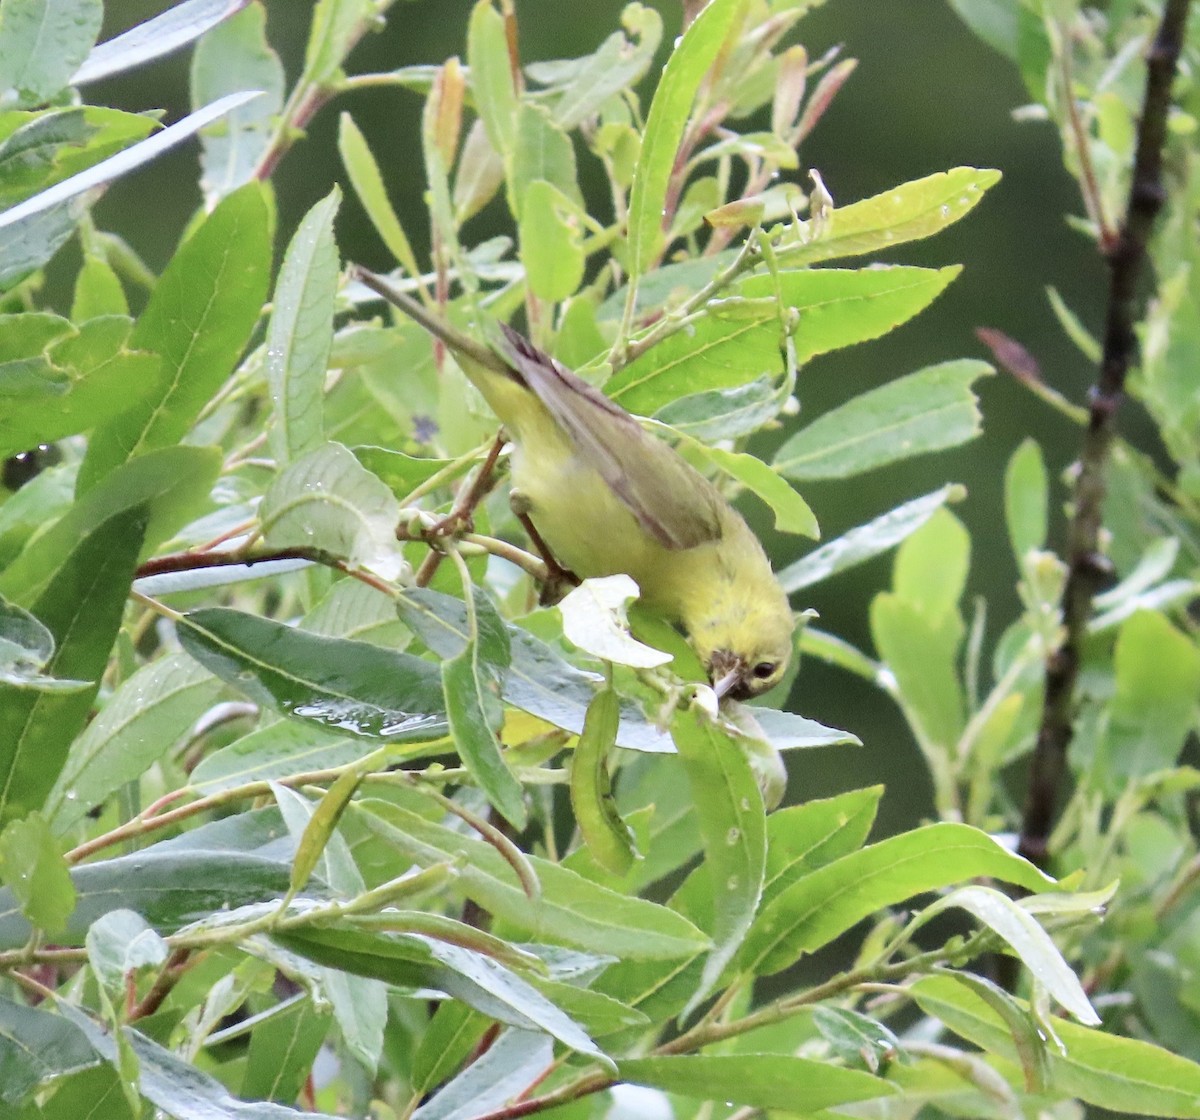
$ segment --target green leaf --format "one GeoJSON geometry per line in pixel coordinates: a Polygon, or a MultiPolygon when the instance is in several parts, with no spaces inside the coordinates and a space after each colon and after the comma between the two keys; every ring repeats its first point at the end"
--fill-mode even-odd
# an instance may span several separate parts
{"type": "Polygon", "coordinates": [[[654,417],[679,432],[706,444],[750,434],[766,425],[780,413],[790,395],[790,386],[786,380],[777,385],[770,377],[761,377],[744,385],[688,395],[658,410],[654,417]]]}
{"type": "Polygon", "coordinates": [[[955,611],[933,618],[917,605],[891,593],[881,593],[872,600],[870,611],[871,632],[876,648],[894,676],[896,687],[905,704],[908,716],[918,727],[924,743],[948,752],[957,743],[965,724],[965,697],[957,669],[958,656],[963,636],[963,622],[955,611]]]}
{"type": "Polygon", "coordinates": [[[440,990],[493,1018],[521,1029],[543,1031],[575,1050],[611,1064],[583,1029],[528,983],[498,961],[467,948],[418,934],[373,933],[337,927],[302,929],[275,936],[282,944],[319,962],[410,988],[440,990]]]}
{"type": "Polygon", "coordinates": [[[554,1061],[553,1044],[545,1034],[508,1028],[502,1031],[491,1045],[414,1114],[414,1120],[461,1120],[466,1116],[481,1116],[505,1106],[528,1090],[554,1061]]]}
{"type": "Polygon", "coordinates": [[[707,873],[712,900],[714,946],[707,959],[699,985],[685,1009],[685,1015],[699,1005],[710,992],[740,947],[753,919],[763,890],[766,855],[766,817],[758,785],[740,739],[725,732],[696,702],[677,714],[672,724],[672,735],[679,752],[696,809],[704,850],[704,867],[707,873]]]}
{"type": "Polygon", "coordinates": [[[65,764],[46,801],[45,811],[56,833],[63,834],[126,783],[138,779],[178,742],[220,695],[224,685],[184,653],[173,653],[145,665],[122,683],[71,746],[65,764]]]}
{"type": "Polygon", "coordinates": [[[221,453],[215,448],[175,447],[155,451],[113,473],[34,541],[0,574],[0,594],[30,607],[41,595],[74,553],[81,539],[93,533],[117,516],[144,506],[149,514],[141,556],[146,554],[199,513],[221,466],[221,453]]]}
{"type": "Polygon", "coordinates": [[[778,810],[767,818],[767,856],[761,907],[765,908],[785,889],[810,872],[860,848],[865,841],[875,818],[883,787],[875,786],[778,810]]]}
{"type": "Polygon", "coordinates": [[[266,544],[273,549],[316,549],[349,562],[352,566],[365,568],[388,580],[395,580],[402,570],[403,558],[395,537],[395,527],[399,517],[399,505],[389,489],[340,444],[327,442],[290,464],[276,478],[263,497],[258,512],[266,544]]]}
{"type": "Polygon", "coordinates": [[[578,187],[574,147],[568,135],[553,122],[548,112],[541,106],[522,102],[517,113],[512,157],[508,165],[508,194],[510,210],[519,220],[523,213],[527,194],[536,181],[545,181],[555,188],[569,201],[582,207],[582,197],[578,187]]]}
{"type": "Polygon", "coordinates": [[[606,759],[614,746],[619,720],[619,699],[612,689],[598,692],[590,705],[572,758],[570,774],[570,796],[576,824],[590,853],[604,869],[617,876],[626,874],[638,856],[631,831],[622,819],[612,794],[606,759]]]}
{"type": "Polygon", "coordinates": [[[93,48],[84,63],[71,79],[71,84],[77,86],[132,69],[192,42],[218,23],[244,7],[251,0],[184,0],[160,14],[93,48]]]}
{"type": "Polygon", "coordinates": [[[795,238],[792,225],[777,227],[770,232],[782,231],[786,240],[779,252],[780,261],[790,267],[826,260],[867,254],[931,236],[962,218],[980,201],[984,192],[1001,180],[1000,171],[960,167],[903,184],[881,194],[833,210],[819,236],[813,236],[812,222],[799,222],[800,244],[793,247],[788,243],[795,238]]]}
{"type": "Polygon", "coordinates": [[[1052,998],[1084,1024],[1097,1027],[1101,1022],[1078,980],[1048,934],[1026,910],[998,890],[978,885],[970,885],[957,889],[925,909],[910,929],[952,906],[962,908],[1002,937],[1052,998]]]}
{"type": "Polygon", "coordinates": [[[20,820],[12,820],[0,834],[0,879],[16,898],[25,917],[40,930],[52,937],[62,932],[76,902],[74,888],[60,847],[42,814],[34,812],[20,820]]]}
{"type": "Polygon", "coordinates": [[[131,324],[125,316],[107,315],[82,323],[78,329],[46,346],[42,354],[27,364],[10,363],[7,376],[0,370],[0,399],[5,407],[0,422],[0,454],[6,454],[73,435],[113,420],[141,399],[161,369],[158,355],[127,346],[131,324]]]}
{"type": "Polygon", "coordinates": [[[628,222],[628,269],[633,280],[645,273],[661,251],[664,239],[663,220],[669,181],[692,106],[701,83],[744,11],[742,0],[714,0],[701,10],[676,45],[663,70],[651,102],[631,189],[628,222]]]}
{"type": "Polygon", "coordinates": [[[503,722],[502,683],[511,661],[509,636],[504,622],[486,593],[471,587],[466,589],[473,597],[473,632],[462,652],[442,663],[441,677],[450,729],[460,756],[490,803],[518,830],[523,829],[528,819],[522,787],[508,767],[497,733],[503,722]]]}
{"type": "MultiPolygon", "coordinates": [[[[413,1060],[412,1079],[414,1092],[427,1094],[462,1067],[489,1025],[488,1019],[459,1001],[448,1000],[440,1003],[420,1038],[413,1060]]],[[[480,1055],[480,1061],[490,1053],[490,1048],[480,1055]]]]}
{"type": "Polygon", "coordinates": [[[734,1055],[690,1055],[620,1060],[619,1069],[623,1080],[702,1100],[717,1100],[759,1109],[781,1109],[790,1114],[815,1112],[820,1109],[894,1094],[897,1090],[890,1082],[860,1071],[841,1068],[828,1063],[786,1055],[741,1053],[734,1055]]]}
{"type": "Polygon", "coordinates": [[[707,939],[687,920],[664,907],[636,898],[629,898],[596,885],[551,861],[528,856],[543,890],[539,899],[531,901],[510,865],[491,845],[431,823],[405,809],[375,800],[353,804],[348,811],[395,846],[402,855],[422,867],[458,862],[458,874],[452,882],[453,889],[517,928],[540,938],[592,951],[640,960],[666,959],[695,953],[707,945],[707,939]]]}
{"type": "Polygon", "coordinates": [[[881,1022],[847,1008],[818,1005],[813,1010],[813,1024],[829,1045],[834,1054],[843,1061],[858,1064],[865,1064],[873,1075],[887,1065],[893,1056],[902,1049],[902,1044],[895,1034],[881,1022]]]}
{"type": "Polygon", "coordinates": [[[384,482],[398,498],[404,499],[415,489],[428,481],[441,471],[446,470],[445,482],[449,483],[469,470],[473,463],[468,459],[458,460],[416,456],[392,449],[373,446],[359,446],[351,449],[360,463],[384,482]]]}
{"type": "Polygon", "coordinates": [[[155,351],[163,358],[160,374],[146,394],[116,420],[93,433],[80,475],[80,493],[87,491],[119,464],[153,449],[178,443],[193,425],[199,413],[233,369],[257,321],[265,295],[271,259],[269,215],[263,188],[254,182],[229,195],[178,250],[165,270],[131,336],[131,348],[155,351]]]}
{"type": "MultiPolygon", "coordinates": [[[[1049,1082],[1058,1094],[1077,1098],[1098,1108],[1135,1115],[1183,1118],[1200,1118],[1200,1066],[1143,1040],[1125,1038],[1057,1019],[1054,1026],[1065,1048],[1065,1055],[1048,1046],[1049,1082]]],[[[950,976],[932,976],[919,979],[909,989],[924,1012],[943,1021],[951,1030],[990,1052],[1017,1061],[1017,1050],[1005,1022],[981,997],[950,976]]]]}
{"type": "Polygon", "coordinates": [[[255,92],[231,95],[196,112],[156,134],[40,192],[31,198],[0,213],[0,230],[5,230],[5,257],[0,269],[0,290],[10,286],[47,261],[70,235],[87,205],[87,193],[132,171],[185,140],[204,127],[259,95],[255,92]]]}
{"type": "Polygon", "coordinates": [[[502,159],[492,146],[482,120],[476,120],[468,130],[455,172],[452,195],[455,222],[460,226],[484,208],[496,194],[504,180],[505,170],[502,159]]]}
{"type": "Polygon", "coordinates": [[[626,610],[627,604],[636,598],[638,591],[636,582],[627,574],[587,578],[564,597],[558,605],[562,620],[564,637],[580,650],[606,661],[637,668],[653,668],[673,661],[673,654],[651,647],[631,635],[626,610]]]}
{"type": "Polygon", "coordinates": [[[446,722],[438,667],[411,655],[352,640],[319,637],[270,620],[224,608],[204,608],[184,614],[179,623],[179,639],[185,650],[211,671],[256,701],[281,710],[291,717],[363,738],[392,742],[425,741],[444,735],[446,722]]]}
{"type": "MultiPolygon", "coordinates": [[[[89,687],[69,693],[19,690],[0,683],[0,821],[41,807],[65,761],[70,743],[87,717],[120,625],[149,513],[143,506],[116,512],[86,535],[75,540],[73,549],[61,561],[30,608],[54,638],[56,651],[45,667],[53,676],[93,682],[89,687]]],[[[48,533],[35,543],[47,541],[48,533]]]]}
{"type": "Polygon", "coordinates": [[[793,963],[800,955],[814,951],[872,913],[918,894],[978,876],[990,876],[1039,892],[1055,884],[1029,863],[1006,850],[985,833],[964,824],[942,822],[904,833],[843,856],[792,883],[761,909],[748,936],[742,957],[745,966],[761,976],[773,973],[793,963]]]}
{"type": "Polygon", "coordinates": [[[124,290],[115,271],[104,257],[85,252],[84,260],[76,279],[70,318],[78,324],[93,318],[114,315],[128,316],[129,310],[124,290]]]}
{"type": "Polygon", "coordinates": [[[205,795],[256,781],[279,781],[294,775],[344,765],[358,761],[376,748],[374,742],[348,737],[339,737],[308,722],[279,720],[249,733],[204,758],[191,775],[191,786],[205,795]]]}
{"type": "Polygon", "coordinates": [[[554,121],[565,130],[573,129],[588,117],[598,112],[608,99],[637,84],[644,75],[654,56],[662,36],[662,18],[653,8],[629,5],[621,12],[621,19],[626,32],[636,38],[636,43],[620,32],[610,34],[597,50],[586,58],[575,60],[569,71],[569,79],[551,104],[554,121]]]}
{"type": "Polygon", "coordinates": [[[0,145],[0,204],[10,206],[49,186],[89,167],[144,138],[158,126],[156,122],[148,117],[95,106],[55,108],[31,113],[13,112],[3,115],[0,134],[7,133],[0,145]]]}
{"type": "Polygon", "coordinates": [[[992,371],[988,363],[964,359],[927,368],[861,395],[818,419],[785,442],[773,459],[774,468],[791,480],[850,477],[906,458],[952,447],[974,438],[980,433],[980,413],[970,384],[992,371]]]}
{"type": "Polygon", "coordinates": [[[970,559],[970,538],[963,524],[947,509],[939,509],[900,546],[894,566],[893,585],[896,596],[919,609],[923,615],[935,620],[957,611],[968,578],[970,559]]]}
{"type": "Polygon", "coordinates": [[[193,52],[190,79],[192,106],[201,106],[233,92],[259,90],[263,95],[233,110],[219,123],[201,131],[201,188],[209,208],[232,191],[250,181],[273,138],[275,121],[283,105],[285,75],[280,61],[266,39],[266,6],[256,2],[206,32],[193,52]]]}
{"type": "Polygon", "coordinates": [[[943,505],[961,495],[961,487],[949,484],[939,490],[907,502],[871,521],[850,531],[776,573],[781,584],[789,594],[822,581],[840,572],[857,565],[893,547],[917,530],[943,505]]]}
{"type": "Polygon", "coordinates": [[[689,441],[690,446],[765,502],[775,513],[775,528],[781,532],[800,534],[816,539],[821,535],[815,515],[800,494],[770,466],[754,455],[689,441]]]}
{"type": "Polygon", "coordinates": [[[80,1031],[63,1017],[38,1008],[27,1007],[0,996],[0,1068],[5,1072],[0,1081],[0,1102],[13,1107],[41,1083],[97,1064],[97,1055],[80,1031]]]}
{"type": "MultiPolygon", "coordinates": [[[[139,914],[160,933],[171,933],[189,923],[238,906],[277,900],[287,891],[291,860],[234,850],[190,850],[181,846],[157,845],[142,852],[73,868],[71,875],[78,901],[58,942],[67,945],[81,945],[90,926],[103,915],[115,910],[130,910],[139,914]]],[[[0,890],[0,948],[17,949],[30,937],[31,929],[10,890],[0,890]]]]}
{"type": "MultiPolygon", "coordinates": [[[[557,727],[579,734],[600,678],[570,665],[551,647],[520,627],[509,627],[512,662],[503,684],[504,701],[557,727]]],[[[425,589],[409,588],[397,599],[401,618],[433,652],[443,659],[456,657],[466,645],[468,630],[463,601],[425,589]]],[[[673,750],[670,739],[654,726],[632,702],[624,703],[616,744],[629,749],[667,754],[673,750]]]]}
{"type": "Polygon", "coordinates": [[[469,74],[475,104],[493,148],[508,162],[515,145],[518,104],[510,61],[504,17],[496,12],[490,0],[478,0],[473,8],[468,27],[467,52],[469,74]]]}
{"type": "Polygon", "coordinates": [[[34,615],[0,598],[0,684],[16,689],[26,689],[48,692],[68,692],[90,687],[91,681],[66,680],[44,675],[43,671],[52,658],[55,650],[54,636],[34,615]]]}
{"type": "Polygon", "coordinates": [[[0,9],[0,109],[31,106],[45,103],[66,86],[72,75],[89,54],[99,33],[103,16],[102,0],[6,0],[0,9]]]}
{"type": "Polygon", "coordinates": [[[576,291],[583,279],[585,262],[582,246],[582,231],[578,208],[553,184],[537,178],[528,184],[522,196],[519,224],[520,255],[525,268],[530,289],[539,298],[555,302],[566,299],[576,291]]]}
{"type": "MultiPolygon", "coordinates": [[[[276,797],[286,821],[288,817],[287,804],[293,799],[303,801],[307,819],[297,842],[297,848],[292,867],[290,890],[296,892],[302,890],[308,882],[334,836],[339,819],[362,780],[362,775],[351,769],[342,773],[331,785],[314,809],[310,808],[304,798],[282,786],[275,786],[276,797]]],[[[362,883],[346,848],[344,863],[352,883],[334,883],[335,876],[327,873],[323,876],[326,882],[338,889],[362,890],[362,883]]],[[[325,859],[326,867],[336,866],[336,860],[325,859]]]]}
{"type": "Polygon", "coordinates": [[[799,323],[794,340],[797,362],[802,364],[814,356],[883,335],[927,307],[960,272],[958,266],[935,270],[895,266],[856,270],[792,270],[747,278],[731,289],[734,296],[747,301],[748,315],[735,317],[708,314],[661,341],[615,374],[605,385],[605,392],[632,412],[649,415],[670,402],[696,392],[746,384],[762,374],[783,370],[780,309],[773,301],[778,287],[783,306],[798,311],[799,323]]]}
{"type": "Polygon", "coordinates": [[[1129,782],[1174,765],[1190,730],[1195,728],[1200,704],[1200,650],[1194,641],[1172,625],[1161,613],[1140,610],[1121,625],[1114,652],[1115,690],[1108,707],[1108,719],[1096,747],[1095,778],[1102,788],[1115,792],[1124,789],[1129,782]]]}
{"type": "Polygon", "coordinates": [[[1019,6],[1002,0],[950,0],[950,5],[978,38],[1011,62],[1016,62],[1018,58],[1018,20],[1019,6]]]}
{"type": "Polygon", "coordinates": [[[104,987],[112,994],[122,993],[129,973],[160,968],[167,960],[170,950],[164,939],[152,930],[141,916],[129,910],[113,910],[101,916],[88,929],[85,940],[89,964],[104,987]]]}
{"type": "Polygon", "coordinates": [[[353,42],[364,27],[369,25],[375,13],[373,0],[318,0],[314,9],[305,58],[305,76],[320,89],[335,84],[341,75],[341,66],[353,42]]]}
{"type": "MultiPolygon", "coordinates": [[[[239,1120],[337,1120],[332,1115],[322,1112],[300,1112],[280,1104],[248,1103],[235,1099],[222,1083],[199,1068],[129,1027],[120,1027],[121,1043],[129,1047],[138,1069],[137,1091],[156,1107],[177,1120],[206,1120],[229,1117],[239,1120]]],[[[64,1015],[86,1036],[92,1047],[106,1062],[117,1063],[119,1042],[110,1032],[70,1005],[63,1003],[61,1007],[64,1015]]]]}
{"type": "Polygon", "coordinates": [[[276,1009],[251,1029],[245,1074],[240,1090],[242,1096],[252,1099],[290,1103],[295,1101],[302,1091],[320,1047],[325,1041],[330,1019],[329,1009],[318,1010],[310,998],[298,996],[276,1009]]]}
{"type": "Polygon", "coordinates": [[[1045,548],[1048,519],[1048,486],[1046,470],[1040,447],[1034,440],[1027,438],[1014,452],[1007,465],[1005,476],[1004,507],[1009,537],[1018,564],[1030,551],[1045,548]]]}
{"type": "Polygon", "coordinates": [[[410,243],[388,197],[380,169],[361,132],[349,114],[343,112],[339,119],[338,149],[355,193],[384,244],[411,277],[421,276],[421,272],[410,243]]]}

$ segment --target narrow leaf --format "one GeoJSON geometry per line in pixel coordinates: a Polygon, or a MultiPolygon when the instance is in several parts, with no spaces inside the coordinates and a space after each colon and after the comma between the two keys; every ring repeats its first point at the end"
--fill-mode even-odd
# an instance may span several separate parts
{"type": "Polygon", "coordinates": [[[130,346],[159,353],[163,359],[161,371],[150,392],[113,422],[98,429],[93,436],[80,473],[79,490],[84,493],[117,465],[156,448],[176,444],[192,427],[200,411],[231,372],[256,323],[265,297],[270,263],[270,230],[266,198],[259,184],[248,184],[227,197],[175,254],[156,287],[131,336],[130,346]]]}
{"type": "Polygon", "coordinates": [[[212,27],[246,6],[251,0],[184,0],[156,16],[93,48],[86,60],[72,78],[70,84],[78,86],[129,70],[169,53],[197,39],[212,27]]]}
{"type": "MultiPolygon", "coordinates": [[[[255,3],[215,26],[204,35],[193,53],[190,80],[192,105],[199,106],[243,90],[258,90],[263,95],[231,111],[225,119],[202,130],[201,187],[210,208],[229,193],[251,180],[274,138],[275,124],[283,103],[285,77],[282,64],[266,39],[266,10],[263,4],[255,3]]],[[[227,11],[239,5],[228,2],[222,5],[227,11]]]]}
{"type": "MultiPolygon", "coordinates": [[[[1055,1029],[1067,1050],[1064,1055],[1048,1047],[1049,1081],[1058,1093],[1075,1097],[1099,1108],[1142,1116],[1200,1118],[1200,1065],[1143,1040],[1126,1038],[1056,1019],[1055,1029]]],[[[943,1021],[951,1030],[992,1053],[1017,1061],[1018,1054],[1009,1031],[1001,1016],[978,995],[950,976],[920,978],[910,989],[923,1011],[943,1021]]]]}
{"type": "Polygon", "coordinates": [[[67,85],[72,75],[94,46],[103,18],[102,0],[5,0],[0,15],[0,109],[27,108],[48,102],[67,85]]]}
{"type": "Polygon", "coordinates": [[[1056,1001],[1085,1025],[1098,1026],[1101,1022],[1079,982],[1050,937],[1029,913],[1001,892],[985,886],[971,885],[956,890],[927,908],[918,919],[921,923],[951,906],[964,909],[1003,938],[1034,977],[1056,1001]]]}
{"type": "Polygon", "coordinates": [[[509,923],[536,936],[588,950],[643,960],[689,956],[706,945],[707,940],[689,921],[660,905],[627,897],[594,884],[555,863],[535,856],[528,857],[542,888],[541,898],[531,901],[508,862],[488,844],[435,825],[402,808],[370,800],[352,805],[348,811],[378,834],[388,839],[404,856],[423,867],[450,862],[460,866],[453,888],[509,923]]]}
{"type": "Polygon", "coordinates": [[[906,458],[956,446],[979,435],[981,419],[971,383],[992,371],[988,363],[964,359],[927,368],[861,395],[819,418],[785,442],[776,454],[772,465],[786,477],[795,480],[850,477],[906,458]]]}
{"type": "Polygon", "coordinates": [[[770,974],[790,965],[803,953],[812,952],[872,913],[922,892],[943,887],[961,880],[987,875],[1039,892],[1055,884],[1029,863],[1004,849],[988,835],[962,823],[942,822],[896,836],[839,858],[793,883],[761,910],[747,938],[742,961],[758,974],[770,974]]]}
{"type": "Polygon", "coordinates": [[[491,804],[518,830],[525,827],[527,814],[522,787],[508,767],[497,733],[503,721],[502,682],[511,661],[509,638],[504,622],[484,592],[468,589],[473,596],[475,631],[460,654],[442,663],[442,683],[450,729],[460,756],[491,804]]]}
{"type": "Polygon", "coordinates": [[[697,90],[744,10],[742,0],[714,0],[701,10],[676,45],[659,79],[648,114],[631,190],[628,223],[628,267],[633,279],[645,273],[660,251],[664,240],[663,217],[669,180],[697,90]]]}
{"type": "Polygon", "coordinates": [[[363,738],[399,742],[437,738],[447,728],[438,667],[411,655],[362,642],[316,636],[266,619],[224,608],[205,608],[188,613],[179,622],[179,637],[184,649],[215,674],[257,701],[277,708],[292,717],[363,738]]]}
{"type": "Polygon", "coordinates": [[[56,649],[46,668],[54,676],[92,682],[88,688],[68,693],[20,690],[0,683],[0,821],[42,806],[65,761],[70,743],[85,722],[116,638],[148,517],[145,507],[136,507],[116,513],[78,541],[30,608],[54,638],[56,649]]]}
{"type": "Polygon", "coordinates": [[[682,760],[697,813],[712,898],[714,946],[707,959],[699,986],[688,1002],[685,1014],[696,1008],[717,982],[728,963],[738,951],[754,917],[763,889],[766,855],[766,819],[759,788],[741,742],[725,732],[695,703],[678,713],[672,724],[672,735],[682,760]]]}
{"type": "Polygon", "coordinates": [[[1028,437],[1014,452],[1007,465],[1005,476],[1004,506],[1009,538],[1016,558],[1019,564],[1030,551],[1044,548],[1047,536],[1049,495],[1046,468],[1039,445],[1028,437]]]}
{"type": "Polygon", "coordinates": [[[98,714],[72,744],[63,769],[47,799],[45,811],[57,834],[64,833],[124,784],[136,780],[171,749],[221,693],[223,683],[186,655],[177,651],[144,666],[122,683],[98,714]]]}
{"type": "Polygon", "coordinates": [[[779,254],[781,261],[791,267],[827,260],[867,254],[931,236],[962,218],[974,208],[986,191],[1000,180],[1001,172],[993,170],[959,167],[900,185],[879,195],[834,209],[819,233],[814,230],[812,222],[799,222],[799,238],[791,231],[794,227],[776,227],[771,233],[782,231],[789,240],[798,239],[799,245],[784,245],[779,254]]]}
{"type": "Polygon", "coordinates": [[[53,937],[63,931],[76,903],[75,892],[61,848],[42,815],[34,812],[20,820],[12,820],[0,833],[0,878],[17,900],[25,917],[38,929],[53,937]]]}
{"type": "Polygon", "coordinates": [[[775,300],[777,290],[785,307],[798,311],[799,323],[794,339],[797,363],[804,363],[814,356],[881,336],[920,312],[935,299],[961,271],[956,267],[934,270],[897,266],[856,270],[790,270],[746,279],[731,289],[748,313],[734,317],[709,314],[668,337],[623,368],[606,383],[605,391],[630,411],[649,415],[671,402],[691,393],[746,384],[764,373],[783,372],[780,309],[775,300]]]}
{"type": "Polygon", "coordinates": [[[613,690],[607,689],[598,693],[590,705],[572,758],[570,780],[570,796],[577,826],[589,850],[599,864],[614,875],[624,875],[638,856],[631,831],[621,818],[612,794],[606,758],[614,746],[619,720],[619,699],[613,690]]]}
{"type": "MultiPolygon", "coordinates": [[[[24,202],[0,213],[0,229],[11,229],[73,201],[94,188],[103,186],[142,165],[185,140],[209,124],[260,95],[257,91],[232,94],[191,114],[182,120],[141,142],[59,183],[24,202]]],[[[20,236],[15,230],[8,238],[20,236]]]]}
{"type": "Polygon", "coordinates": [[[733,1054],[725,1055],[696,1055],[626,1059],[618,1063],[622,1078],[633,1083],[655,1087],[695,1099],[724,1101],[757,1109],[779,1109],[791,1114],[809,1114],[825,1108],[895,1094],[897,1088],[887,1081],[864,1072],[840,1068],[829,1063],[784,1055],[766,1054],[733,1054]]]}
{"type": "Polygon", "coordinates": [[[388,197],[380,169],[361,132],[348,113],[343,113],[339,119],[338,149],[355,193],[380,237],[393,256],[411,277],[419,277],[421,272],[410,243],[388,197]]]}
{"type": "Polygon", "coordinates": [[[910,501],[822,546],[777,573],[780,583],[789,594],[822,581],[890,549],[921,527],[935,512],[949,501],[958,499],[962,493],[961,487],[949,484],[939,490],[910,501]]]}
{"type": "MultiPolygon", "coordinates": [[[[267,546],[280,549],[316,549],[349,562],[352,566],[365,568],[390,581],[398,578],[403,566],[403,557],[394,535],[400,506],[388,488],[339,443],[323,443],[287,466],[274,480],[260,502],[258,513],[267,546]]],[[[319,399],[310,403],[317,409],[319,422],[319,399]]],[[[287,439],[298,433],[293,428],[287,439]]]]}

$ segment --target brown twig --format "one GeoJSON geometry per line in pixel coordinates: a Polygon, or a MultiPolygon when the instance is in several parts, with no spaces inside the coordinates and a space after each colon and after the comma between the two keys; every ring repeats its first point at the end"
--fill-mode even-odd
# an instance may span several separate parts
{"type": "Polygon", "coordinates": [[[1128,206],[1123,226],[1106,254],[1110,270],[1110,289],[1100,373],[1090,395],[1089,416],[1074,493],[1074,512],[1069,531],[1068,551],[1069,573],[1062,601],[1065,635],[1062,646],[1047,660],[1042,718],[1032,761],[1019,848],[1020,853],[1037,864],[1044,863],[1067,751],[1073,732],[1075,693],[1081,652],[1094,595],[1111,568],[1098,548],[1107,463],[1116,430],[1116,416],[1124,389],[1126,374],[1136,355],[1134,320],[1136,290],[1152,225],[1163,203],[1162,156],[1173,81],[1191,0],[1167,0],[1156,36],[1147,57],[1147,76],[1128,206]]]}
{"type": "Polygon", "coordinates": [[[387,595],[393,596],[395,592],[393,587],[385,581],[321,550],[307,547],[296,547],[263,552],[247,552],[240,550],[221,552],[207,552],[192,550],[151,558],[137,568],[135,578],[227,566],[247,566],[281,560],[303,560],[328,566],[362,582],[387,595]]]}

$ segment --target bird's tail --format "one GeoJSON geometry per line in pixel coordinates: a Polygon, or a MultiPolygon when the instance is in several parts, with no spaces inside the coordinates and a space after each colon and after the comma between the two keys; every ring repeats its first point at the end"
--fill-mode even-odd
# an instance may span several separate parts
{"type": "Polygon", "coordinates": [[[416,322],[429,333],[444,343],[457,356],[462,356],[490,370],[512,377],[512,371],[508,363],[490,348],[481,344],[431,312],[411,297],[395,288],[388,280],[360,266],[354,265],[351,269],[351,276],[361,282],[416,322]]]}

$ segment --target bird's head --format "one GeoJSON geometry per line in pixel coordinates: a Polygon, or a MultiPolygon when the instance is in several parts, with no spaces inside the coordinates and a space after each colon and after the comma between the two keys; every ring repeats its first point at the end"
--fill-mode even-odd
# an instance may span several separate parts
{"type": "Polygon", "coordinates": [[[794,641],[794,621],[785,599],[781,608],[770,611],[752,608],[733,616],[729,616],[691,631],[692,642],[705,665],[714,688],[720,698],[726,696],[739,700],[746,700],[762,694],[778,684],[786,672],[792,656],[794,641]]]}

